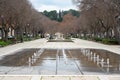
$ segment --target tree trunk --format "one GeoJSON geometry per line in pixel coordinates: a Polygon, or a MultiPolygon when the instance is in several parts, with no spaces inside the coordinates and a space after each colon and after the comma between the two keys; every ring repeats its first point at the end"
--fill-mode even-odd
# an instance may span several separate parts
{"type": "Polygon", "coordinates": [[[25,36],[28,37],[27,27],[25,27],[25,36]]]}
{"type": "Polygon", "coordinates": [[[109,33],[110,32],[106,31],[106,36],[107,40],[109,37],[109,33]]]}
{"type": "Polygon", "coordinates": [[[120,36],[118,31],[116,26],[115,28],[114,26],[114,31],[115,39],[117,39],[120,45],[120,36]]]}
{"type": "Polygon", "coordinates": [[[5,30],[1,29],[1,39],[4,40],[4,31],[5,30]]]}
{"type": "Polygon", "coordinates": [[[7,41],[8,41],[8,30],[3,31],[5,32],[5,36],[4,40],[7,41]]]}
{"type": "Polygon", "coordinates": [[[21,27],[20,29],[20,41],[22,44],[23,40],[23,31],[21,27]]]}

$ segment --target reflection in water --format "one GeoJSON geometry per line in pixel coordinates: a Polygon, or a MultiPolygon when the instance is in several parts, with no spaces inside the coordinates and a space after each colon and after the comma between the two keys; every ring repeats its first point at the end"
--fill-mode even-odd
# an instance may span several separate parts
{"type": "Polygon", "coordinates": [[[0,66],[11,66],[15,67],[20,66],[24,66],[28,65],[28,62],[27,62],[30,56],[31,57],[34,53],[36,51],[40,49],[24,49],[21,51],[19,51],[10,55],[4,56],[0,61],[0,66]]]}
{"type": "Polygon", "coordinates": [[[64,49],[62,49],[63,57],[65,61],[65,64],[67,64],[67,57],[64,49]]]}
{"type": "Polygon", "coordinates": [[[120,71],[119,67],[120,69],[120,55],[113,53],[112,53],[108,51],[103,50],[89,49],[81,49],[82,54],[87,57],[89,58],[87,59],[89,59],[95,63],[100,67],[101,67],[108,72],[119,72],[120,71]]]}
{"type": "Polygon", "coordinates": [[[26,66],[30,65],[28,63],[29,56],[30,58],[33,55],[38,57],[34,57],[37,58],[35,62],[31,67],[37,67],[34,69],[40,73],[38,74],[51,74],[56,75],[54,74],[61,75],[69,75],[92,74],[115,74],[120,74],[120,55],[107,51],[103,50],[95,49],[70,49],[72,50],[66,49],[54,49],[56,50],[51,49],[47,49],[43,50],[41,54],[38,56],[37,56],[37,52],[40,52],[40,49],[25,49],[25,50],[18,52],[17,52],[14,54],[6,56],[0,60],[0,66],[8,66],[17,67],[22,66],[26,66]]]}

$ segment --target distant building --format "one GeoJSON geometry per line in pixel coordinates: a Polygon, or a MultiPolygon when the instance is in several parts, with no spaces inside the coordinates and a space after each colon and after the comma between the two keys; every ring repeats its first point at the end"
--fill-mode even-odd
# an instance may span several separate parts
{"type": "MultiPolygon", "coordinates": [[[[15,34],[14,33],[14,29],[10,28],[9,29],[8,36],[9,38],[14,36],[15,34]]],[[[2,39],[2,30],[1,32],[2,26],[0,24],[0,39],[2,39]]]]}
{"type": "Polygon", "coordinates": [[[65,35],[59,32],[58,32],[56,33],[55,34],[55,39],[58,40],[63,40],[64,39],[63,36],[65,35]]]}
{"type": "Polygon", "coordinates": [[[15,36],[14,31],[14,29],[10,28],[9,27],[9,31],[8,36],[15,36]]]}
{"type": "Polygon", "coordinates": [[[50,34],[46,33],[44,35],[46,39],[49,39],[50,38],[50,34]]]}

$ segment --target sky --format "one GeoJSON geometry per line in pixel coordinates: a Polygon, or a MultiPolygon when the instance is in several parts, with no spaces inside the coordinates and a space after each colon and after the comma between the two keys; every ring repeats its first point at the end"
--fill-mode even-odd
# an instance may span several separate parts
{"type": "Polygon", "coordinates": [[[72,0],[29,0],[32,4],[34,8],[41,12],[45,10],[49,11],[54,10],[58,10],[56,11],[63,10],[76,9],[77,9],[75,5],[73,5],[72,0]]]}

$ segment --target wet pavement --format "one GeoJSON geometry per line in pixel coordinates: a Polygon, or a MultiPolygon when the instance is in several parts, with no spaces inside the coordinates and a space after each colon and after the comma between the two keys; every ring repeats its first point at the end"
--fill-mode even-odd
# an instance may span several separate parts
{"type": "Polygon", "coordinates": [[[21,50],[17,52],[10,55],[5,56],[1,57],[0,61],[0,65],[3,66],[13,66],[11,67],[23,66],[28,65],[27,60],[28,62],[28,58],[32,56],[37,49],[25,49],[21,50]]]}
{"type": "Polygon", "coordinates": [[[50,75],[98,75],[96,74],[102,75],[106,74],[107,75],[115,74],[119,75],[120,73],[120,55],[104,50],[92,49],[55,49],[45,49],[32,48],[28,49],[24,49],[15,53],[14,53],[10,55],[5,56],[1,58],[0,59],[0,74],[33,74],[50,75]]]}

